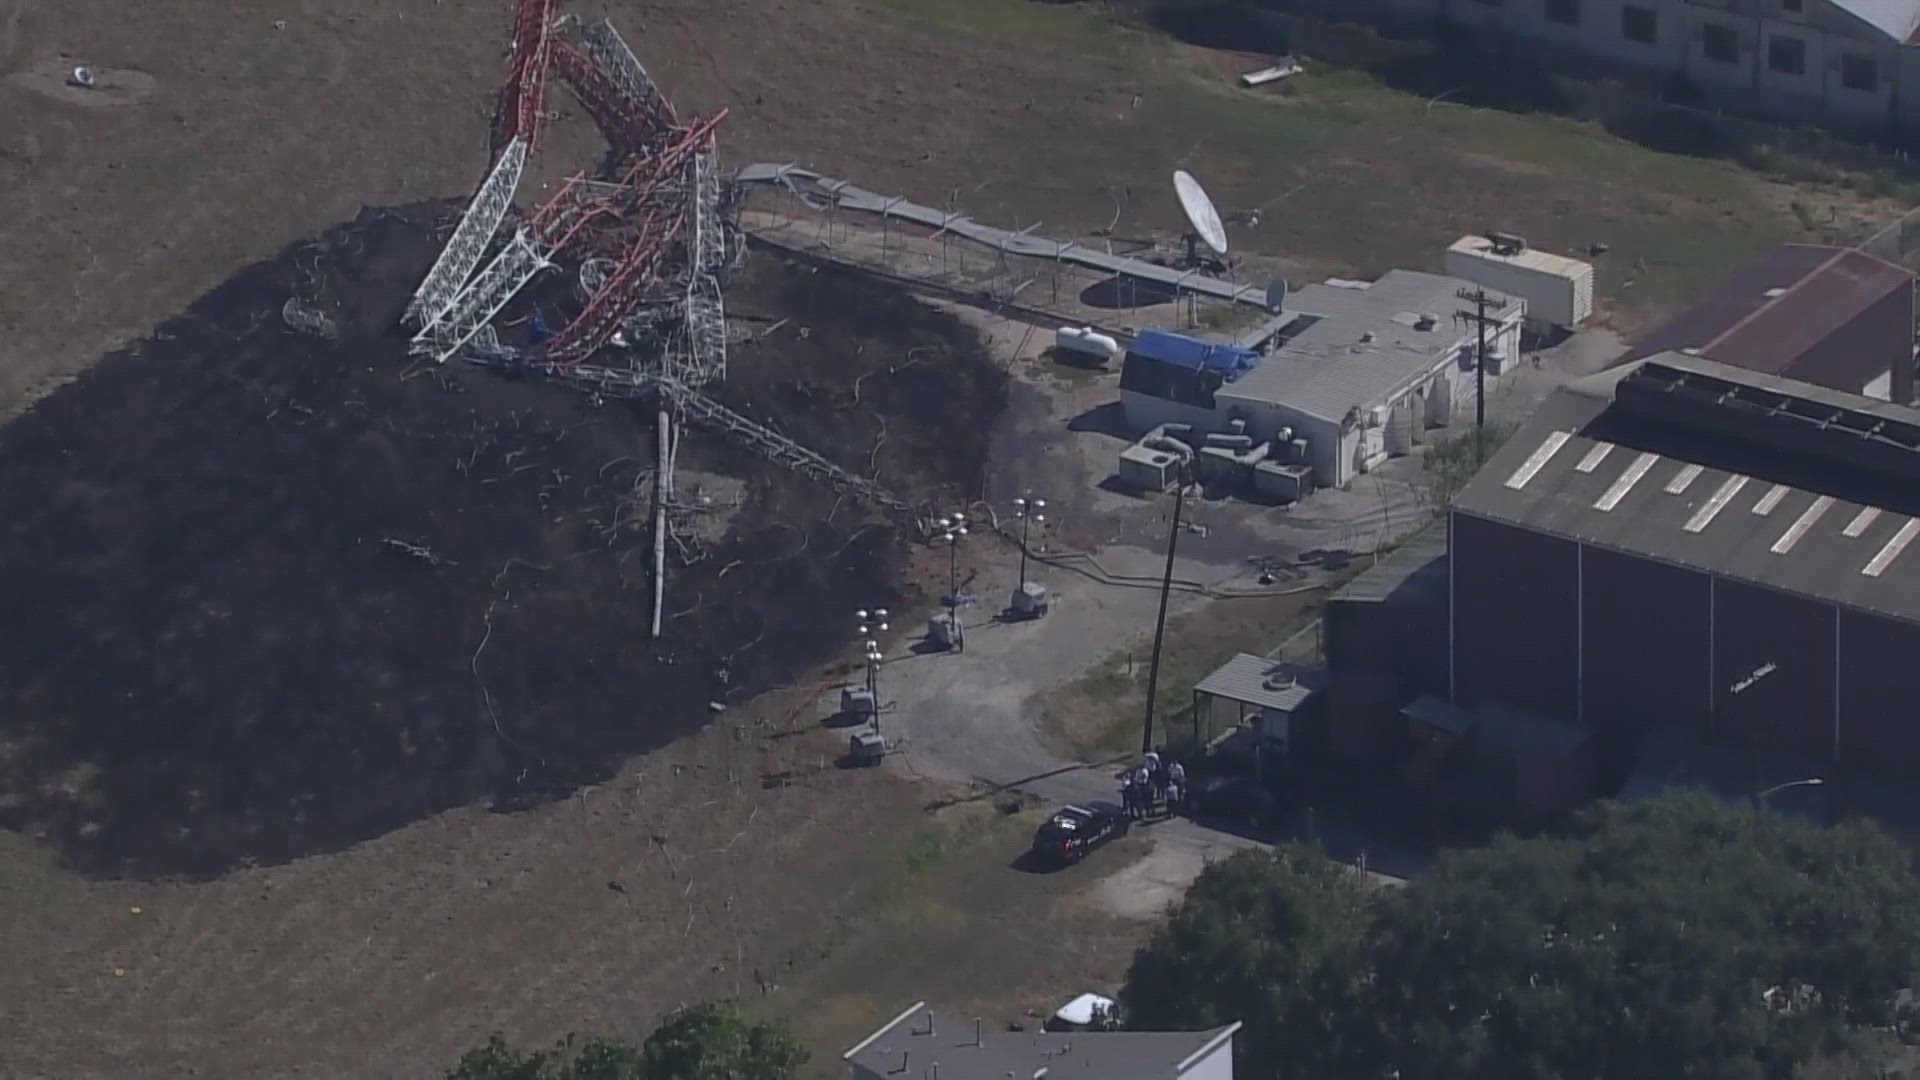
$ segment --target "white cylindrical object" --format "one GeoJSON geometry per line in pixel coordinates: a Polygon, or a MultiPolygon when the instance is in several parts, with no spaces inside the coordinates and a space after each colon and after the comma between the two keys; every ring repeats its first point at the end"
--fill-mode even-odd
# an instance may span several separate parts
{"type": "Polygon", "coordinates": [[[84,88],[92,88],[96,82],[96,77],[92,68],[85,66],[78,66],[73,69],[70,80],[73,85],[84,88]]]}
{"type": "Polygon", "coordinates": [[[1113,337],[1099,333],[1090,327],[1060,327],[1056,332],[1056,347],[1063,350],[1096,357],[1102,360],[1112,360],[1121,354],[1119,343],[1113,337]]]}

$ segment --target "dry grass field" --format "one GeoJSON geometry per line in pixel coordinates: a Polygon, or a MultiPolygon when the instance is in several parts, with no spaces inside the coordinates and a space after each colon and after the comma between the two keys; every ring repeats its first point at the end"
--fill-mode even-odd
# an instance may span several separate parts
{"type": "MultiPolygon", "coordinates": [[[[927,788],[896,777],[821,768],[837,750],[805,695],[764,699],[571,800],[515,815],[455,808],[347,849],[199,883],[92,879],[61,868],[48,848],[13,833],[0,842],[0,1077],[433,1076],[492,1028],[531,1042],[577,1030],[641,1036],[662,1010],[695,997],[737,995],[794,1020],[822,1052],[921,995],[1002,1020],[1063,991],[1116,978],[1141,930],[1085,908],[1086,876],[1019,877],[1008,865],[1030,822],[1023,817],[931,818],[927,788]]],[[[721,142],[728,161],[790,161],[929,202],[951,199],[981,219],[1083,236],[1121,214],[1120,235],[1176,232],[1167,174],[1190,168],[1228,209],[1263,208],[1262,225],[1236,234],[1248,251],[1293,263],[1301,276],[1437,267],[1444,245],[1462,232],[1502,226],[1552,250],[1610,243],[1600,280],[1609,318],[1629,330],[1662,313],[1763,245],[1808,233],[1807,219],[1882,211],[1839,189],[1795,188],[1721,162],[1659,154],[1570,121],[1450,107],[1399,94],[1357,74],[1318,70],[1269,95],[1237,91],[1231,78],[1251,59],[1185,47],[1079,6],[988,0],[578,0],[580,15],[610,14],[682,110],[732,109],[721,142]]],[[[507,0],[0,1],[0,417],[15,415],[119,345],[138,339],[242,267],[355,216],[360,208],[462,194],[484,170],[484,115],[504,65],[507,0]],[[77,60],[152,77],[141,99],[87,108],[37,92],[23,74],[77,60]]],[[[596,138],[584,115],[561,98],[535,183],[587,161],[596,138]]]]}

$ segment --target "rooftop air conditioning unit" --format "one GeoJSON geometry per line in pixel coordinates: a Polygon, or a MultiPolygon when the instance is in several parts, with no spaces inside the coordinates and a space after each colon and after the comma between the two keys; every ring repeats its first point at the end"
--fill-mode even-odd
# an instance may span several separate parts
{"type": "Polygon", "coordinates": [[[1516,235],[1501,232],[1491,231],[1485,234],[1487,239],[1494,249],[1496,254],[1509,257],[1516,255],[1527,249],[1527,244],[1524,239],[1516,235]]]}

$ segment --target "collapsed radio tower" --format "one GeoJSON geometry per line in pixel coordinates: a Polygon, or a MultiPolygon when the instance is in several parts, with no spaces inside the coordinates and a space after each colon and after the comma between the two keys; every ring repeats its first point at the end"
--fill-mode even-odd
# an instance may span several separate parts
{"type": "Polygon", "coordinates": [[[726,111],[705,119],[680,119],[609,21],[586,25],[560,11],[560,0],[515,0],[509,76],[498,97],[490,132],[492,163],[434,264],[404,310],[413,354],[441,364],[455,358],[539,375],[600,395],[654,399],[658,404],[658,464],[654,476],[654,636],[660,634],[673,469],[682,419],[694,421],[745,443],[771,461],[865,498],[924,530],[926,515],[873,483],[709,399],[700,390],[725,375],[727,335],[723,299],[725,277],[743,250],[730,215],[731,185],[722,180],[715,157],[715,132],[726,111]],[[598,126],[611,151],[593,174],[577,172],[531,214],[516,211],[513,199],[538,142],[549,76],[556,76],[598,126]],[[576,273],[578,306],[558,329],[547,332],[536,311],[528,334],[509,344],[494,320],[541,274],[561,267],[576,273]]]}

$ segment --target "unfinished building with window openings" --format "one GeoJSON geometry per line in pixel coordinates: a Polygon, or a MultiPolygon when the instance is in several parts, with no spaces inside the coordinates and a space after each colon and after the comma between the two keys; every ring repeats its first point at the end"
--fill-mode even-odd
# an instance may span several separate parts
{"type": "Polygon", "coordinates": [[[1920,730],[1911,722],[1909,665],[1920,647],[1920,411],[1677,353],[1664,353],[1581,380],[1556,393],[1464,491],[1449,516],[1450,690],[1456,703],[1470,707],[1499,704],[1576,720],[1615,748],[1630,747],[1651,729],[1693,726],[1831,762],[1920,776],[1920,730]]]}

